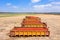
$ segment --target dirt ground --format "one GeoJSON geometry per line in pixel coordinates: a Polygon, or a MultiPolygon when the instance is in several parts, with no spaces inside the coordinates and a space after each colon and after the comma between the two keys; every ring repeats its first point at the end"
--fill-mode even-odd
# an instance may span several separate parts
{"type": "Polygon", "coordinates": [[[38,14],[36,15],[23,15],[10,17],[0,17],[0,40],[60,40],[60,15],[49,15],[45,14],[47,15],[43,14],[38,14]],[[9,37],[8,34],[13,27],[14,29],[14,26],[16,26],[20,27],[21,25],[21,23],[23,19],[25,16],[36,16],[41,18],[41,21],[46,23],[48,27],[50,32],[50,36],[48,37],[9,37]]]}

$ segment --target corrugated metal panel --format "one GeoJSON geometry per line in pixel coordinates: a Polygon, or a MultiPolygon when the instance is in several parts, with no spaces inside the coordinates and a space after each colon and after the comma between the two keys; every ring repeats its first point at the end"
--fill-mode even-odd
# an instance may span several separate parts
{"type": "Polygon", "coordinates": [[[41,35],[47,36],[45,35],[49,35],[49,31],[17,31],[16,33],[16,30],[14,34],[16,34],[11,36],[13,36],[20,35],[18,36],[23,35],[23,36],[26,35],[28,36],[31,35],[33,36],[34,35],[38,36],[37,35],[43,36],[41,35]]]}
{"type": "Polygon", "coordinates": [[[30,24],[32,25],[26,24],[28,25],[24,25],[24,27],[44,27],[44,25],[42,24],[30,24]]]}
{"type": "Polygon", "coordinates": [[[24,21],[21,23],[42,23],[39,21],[24,21]]]}
{"type": "Polygon", "coordinates": [[[47,31],[49,29],[45,28],[14,28],[13,31],[47,31]]]}
{"type": "Polygon", "coordinates": [[[36,24],[34,25],[38,24],[38,25],[42,23],[36,23],[30,22],[31,23],[27,22],[29,23],[22,23],[22,25],[24,25],[31,24],[29,25],[34,24],[36,24]]]}

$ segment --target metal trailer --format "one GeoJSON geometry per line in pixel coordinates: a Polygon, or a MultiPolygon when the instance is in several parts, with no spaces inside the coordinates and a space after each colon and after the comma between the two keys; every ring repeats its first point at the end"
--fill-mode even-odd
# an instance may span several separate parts
{"type": "Polygon", "coordinates": [[[44,36],[48,37],[50,35],[50,31],[49,33],[48,28],[26,28],[16,27],[11,31],[10,32],[10,37],[31,37],[36,36],[34,37],[41,36],[46,37],[44,36]]]}
{"type": "Polygon", "coordinates": [[[18,36],[22,37],[20,36],[27,37],[25,36],[29,37],[32,36],[30,37],[36,36],[34,37],[39,36],[45,36],[43,37],[47,36],[47,38],[50,34],[50,32],[47,27],[47,24],[43,22],[41,22],[41,18],[32,16],[26,16],[23,20],[21,24],[21,27],[15,27],[10,31],[10,35],[8,36],[13,37],[18,37],[16,36],[20,37],[18,36]]]}

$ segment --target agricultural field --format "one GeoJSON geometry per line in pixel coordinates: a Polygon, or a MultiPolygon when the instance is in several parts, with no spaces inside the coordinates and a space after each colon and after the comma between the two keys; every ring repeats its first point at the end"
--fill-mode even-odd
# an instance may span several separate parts
{"type": "Polygon", "coordinates": [[[60,15],[48,14],[0,14],[0,40],[60,40],[60,15]],[[26,17],[24,16],[36,16],[41,18],[41,21],[46,23],[48,27],[50,32],[50,36],[48,37],[9,37],[9,33],[12,28],[14,28],[14,26],[19,27],[21,27],[21,23],[23,19],[24,18],[26,17]]]}

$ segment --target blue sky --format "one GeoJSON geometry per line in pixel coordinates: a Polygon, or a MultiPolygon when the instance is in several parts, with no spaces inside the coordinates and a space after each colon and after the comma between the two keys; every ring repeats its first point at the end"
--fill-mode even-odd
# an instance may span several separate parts
{"type": "Polygon", "coordinates": [[[0,0],[0,12],[60,12],[60,0],[0,0]]]}

